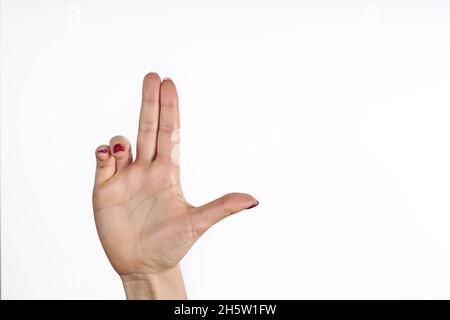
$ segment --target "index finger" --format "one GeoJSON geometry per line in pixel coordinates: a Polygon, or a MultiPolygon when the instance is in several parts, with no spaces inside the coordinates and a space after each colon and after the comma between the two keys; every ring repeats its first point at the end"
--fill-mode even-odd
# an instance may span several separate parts
{"type": "Polygon", "coordinates": [[[144,78],[143,82],[142,97],[142,101],[139,120],[139,124],[137,140],[136,160],[141,161],[151,161],[155,158],[156,154],[157,137],[159,124],[159,111],[160,107],[159,100],[161,80],[157,73],[148,73],[144,78]]]}

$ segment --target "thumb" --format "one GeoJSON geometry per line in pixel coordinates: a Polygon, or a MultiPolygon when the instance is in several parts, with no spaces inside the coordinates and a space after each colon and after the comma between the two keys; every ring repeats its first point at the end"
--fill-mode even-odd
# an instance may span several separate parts
{"type": "Polygon", "coordinates": [[[205,231],[218,222],[228,216],[246,209],[252,208],[258,205],[259,203],[255,198],[248,194],[240,193],[230,193],[201,206],[193,209],[191,219],[195,234],[199,236],[203,234],[205,231]]]}

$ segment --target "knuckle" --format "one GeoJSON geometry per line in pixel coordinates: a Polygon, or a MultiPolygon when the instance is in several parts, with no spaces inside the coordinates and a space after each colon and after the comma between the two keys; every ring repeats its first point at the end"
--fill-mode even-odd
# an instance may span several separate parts
{"type": "Polygon", "coordinates": [[[148,122],[144,123],[140,123],[139,126],[139,131],[145,133],[156,133],[158,129],[158,125],[155,123],[151,122],[148,122]]]}
{"type": "Polygon", "coordinates": [[[177,126],[173,124],[160,124],[159,131],[159,132],[163,133],[167,133],[171,134],[173,131],[177,129],[177,126]]]}
{"type": "Polygon", "coordinates": [[[121,135],[117,135],[113,137],[110,140],[110,145],[116,143],[120,142],[121,143],[128,144],[128,139],[121,135]]]}
{"type": "Polygon", "coordinates": [[[223,216],[228,216],[230,213],[230,211],[228,207],[227,197],[225,196],[223,197],[221,197],[219,201],[220,201],[219,206],[220,209],[223,216]]]}
{"type": "Polygon", "coordinates": [[[170,102],[172,101],[168,102],[167,102],[163,104],[161,104],[161,109],[168,108],[176,108],[177,106],[178,105],[174,102],[170,102]]]}

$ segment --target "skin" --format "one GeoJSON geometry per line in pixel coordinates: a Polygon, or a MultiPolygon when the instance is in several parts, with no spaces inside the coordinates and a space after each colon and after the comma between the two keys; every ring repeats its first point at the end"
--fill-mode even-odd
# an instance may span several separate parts
{"type": "Polygon", "coordinates": [[[95,152],[97,164],[93,194],[93,205],[95,221],[99,237],[106,254],[113,267],[122,279],[127,299],[186,299],[186,294],[179,262],[199,237],[214,224],[230,215],[257,205],[258,201],[250,195],[242,193],[230,193],[199,207],[193,206],[185,200],[180,183],[180,170],[178,158],[180,126],[178,96],[174,82],[167,78],[162,81],[157,73],[149,73],[144,77],[135,160],[130,143],[124,136],[114,136],[107,145],[100,145],[95,152]]]}

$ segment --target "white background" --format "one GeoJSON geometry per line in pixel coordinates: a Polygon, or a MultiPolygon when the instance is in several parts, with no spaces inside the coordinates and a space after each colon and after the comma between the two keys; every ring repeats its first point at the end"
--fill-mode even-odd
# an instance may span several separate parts
{"type": "Polygon", "coordinates": [[[104,254],[96,233],[91,206],[91,192],[95,166],[94,148],[121,133],[135,144],[142,78],[150,70],[173,78],[179,90],[182,127],[182,184],[187,200],[196,206],[231,191],[252,193],[260,202],[259,207],[234,216],[213,227],[198,241],[182,262],[189,298],[239,298],[341,298],[450,298],[450,1],[222,1],[57,1],[1,1],[1,279],[2,299],[124,299],[123,287],[104,254]]]}

